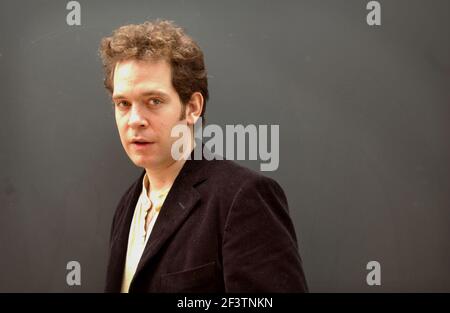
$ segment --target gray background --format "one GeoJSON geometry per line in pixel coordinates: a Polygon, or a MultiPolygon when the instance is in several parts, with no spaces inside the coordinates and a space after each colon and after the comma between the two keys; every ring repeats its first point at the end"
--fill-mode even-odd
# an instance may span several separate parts
{"type": "MultiPolygon", "coordinates": [[[[382,1],[382,26],[370,28],[366,23],[366,0],[299,1],[81,1],[81,26],[67,26],[65,1],[2,1],[0,5],[0,141],[0,292],[102,292],[104,283],[109,230],[114,209],[121,195],[140,172],[126,156],[119,141],[110,100],[102,84],[103,73],[97,51],[99,40],[118,26],[160,17],[174,20],[196,39],[204,51],[209,75],[211,99],[207,106],[207,122],[218,124],[280,124],[280,168],[275,172],[265,172],[280,183],[287,194],[311,292],[450,291],[449,101],[450,55],[450,1],[382,1]],[[71,260],[80,261],[82,268],[82,286],[73,288],[66,285],[66,264],[71,260]],[[371,287],[366,284],[366,264],[372,259],[381,263],[382,286],[371,287]]],[[[243,162],[256,170],[259,162],[243,162]]]]}

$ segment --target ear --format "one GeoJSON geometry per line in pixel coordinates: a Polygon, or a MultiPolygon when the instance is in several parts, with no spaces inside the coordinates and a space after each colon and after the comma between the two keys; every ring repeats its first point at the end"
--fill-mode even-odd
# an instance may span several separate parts
{"type": "Polygon", "coordinates": [[[186,120],[188,125],[194,125],[200,117],[203,109],[204,103],[204,99],[201,93],[199,92],[194,92],[191,96],[191,97],[187,104],[185,109],[186,111],[186,120]]]}

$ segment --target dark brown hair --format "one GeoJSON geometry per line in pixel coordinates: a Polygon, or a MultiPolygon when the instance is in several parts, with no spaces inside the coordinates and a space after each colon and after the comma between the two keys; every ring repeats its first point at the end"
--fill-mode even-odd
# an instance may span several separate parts
{"type": "Polygon", "coordinates": [[[148,60],[159,60],[164,59],[171,65],[172,79],[172,83],[182,102],[185,106],[194,92],[200,92],[204,99],[203,109],[201,115],[203,118],[209,94],[208,89],[207,74],[204,62],[203,52],[194,40],[185,33],[183,29],[174,24],[172,21],[162,20],[159,19],[153,22],[148,21],[137,25],[133,24],[120,27],[113,32],[112,36],[103,38],[100,45],[100,53],[105,71],[104,86],[113,94],[113,84],[114,70],[116,63],[127,59],[148,60]]]}

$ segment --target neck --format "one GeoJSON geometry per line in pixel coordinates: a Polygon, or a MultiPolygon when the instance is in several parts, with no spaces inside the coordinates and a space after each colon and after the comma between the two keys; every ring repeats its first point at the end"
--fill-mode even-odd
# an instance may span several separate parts
{"type": "Polygon", "coordinates": [[[173,160],[169,163],[164,165],[157,168],[146,168],[146,173],[149,181],[150,189],[153,192],[163,191],[171,187],[173,183],[178,175],[187,159],[196,145],[195,140],[193,140],[191,145],[192,149],[188,149],[184,154],[179,160],[173,160]]]}
{"type": "Polygon", "coordinates": [[[149,182],[150,186],[150,190],[155,191],[160,191],[169,188],[173,183],[184,164],[186,160],[182,159],[174,161],[170,164],[156,169],[150,169],[146,168],[146,172],[149,182]]]}

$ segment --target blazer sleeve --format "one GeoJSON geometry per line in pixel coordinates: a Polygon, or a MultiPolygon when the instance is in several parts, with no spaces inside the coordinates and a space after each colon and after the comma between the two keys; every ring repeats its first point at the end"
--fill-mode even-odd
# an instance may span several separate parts
{"type": "Polygon", "coordinates": [[[294,227],[289,215],[287,199],[282,189],[277,182],[270,178],[259,175],[243,184],[235,196],[225,223],[222,247],[222,251],[225,291],[231,292],[309,292],[303,269],[294,227]]]}

